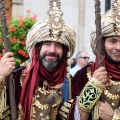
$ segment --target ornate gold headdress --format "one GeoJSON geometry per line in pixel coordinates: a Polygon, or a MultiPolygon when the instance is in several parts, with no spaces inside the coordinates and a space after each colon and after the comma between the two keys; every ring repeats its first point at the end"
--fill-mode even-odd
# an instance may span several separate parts
{"type": "Polygon", "coordinates": [[[32,57],[32,51],[36,44],[40,42],[47,41],[54,41],[65,45],[69,49],[70,55],[71,57],[74,51],[75,47],[75,45],[76,35],[74,30],[65,22],[64,21],[62,18],[63,13],[62,12],[60,9],[60,5],[61,5],[59,0],[50,0],[50,10],[48,12],[49,17],[43,21],[39,22],[34,25],[33,26],[29,31],[27,36],[26,45],[28,52],[30,57],[32,57]]]}
{"type": "MultiPolygon", "coordinates": [[[[102,16],[101,21],[101,29],[102,37],[113,36],[120,36],[120,0],[114,0],[112,4],[112,8],[109,10],[102,16]]],[[[96,29],[94,25],[92,32],[91,33],[91,46],[94,53],[95,55],[96,53],[96,29]]]]}

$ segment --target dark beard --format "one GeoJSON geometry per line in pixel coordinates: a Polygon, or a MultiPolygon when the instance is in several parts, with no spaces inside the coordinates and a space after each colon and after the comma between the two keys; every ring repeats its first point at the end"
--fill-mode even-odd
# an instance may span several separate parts
{"type": "Polygon", "coordinates": [[[40,56],[40,60],[42,64],[46,69],[51,70],[55,69],[60,62],[61,60],[59,56],[60,55],[58,55],[54,53],[46,53],[48,54],[44,54],[43,56],[40,56]],[[49,61],[45,59],[45,55],[46,57],[47,55],[52,56],[56,56],[58,58],[54,61],[50,60],[49,61]]]}

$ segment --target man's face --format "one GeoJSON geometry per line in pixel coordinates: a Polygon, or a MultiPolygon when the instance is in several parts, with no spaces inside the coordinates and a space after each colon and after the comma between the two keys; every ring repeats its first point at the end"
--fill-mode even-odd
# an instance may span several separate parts
{"type": "Polygon", "coordinates": [[[112,60],[116,62],[120,62],[120,37],[108,37],[107,39],[106,37],[105,44],[105,48],[108,55],[112,60]]]}
{"type": "Polygon", "coordinates": [[[62,45],[56,42],[47,41],[43,43],[40,51],[40,59],[42,64],[45,68],[49,70],[53,70],[60,62],[63,55],[63,50],[62,45]]]}
{"type": "Polygon", "coordinates": [[[86,52],[82,52],[81,57],[79,57],[78,61],[78,65],[81,67],[83,67],[87,65],[89,60],[89,57],[87,53],[86,52]]]}

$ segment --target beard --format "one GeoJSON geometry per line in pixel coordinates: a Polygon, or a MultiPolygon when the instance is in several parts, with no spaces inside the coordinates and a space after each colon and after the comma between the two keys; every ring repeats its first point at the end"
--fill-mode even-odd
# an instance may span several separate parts
{"type": "Polygon", "coordinates": [[[43,54],[45,55],[40,55],[40,60],[42,64],[45,68],[49,70],[53,70],[57,67],[61,60],[60,56],[57,54],[49,52],[50,53],[43,54]],[[47,60],[46,61],[45,56],[54,56],[58,58],[54,61],[52,60],[47,60]]]}

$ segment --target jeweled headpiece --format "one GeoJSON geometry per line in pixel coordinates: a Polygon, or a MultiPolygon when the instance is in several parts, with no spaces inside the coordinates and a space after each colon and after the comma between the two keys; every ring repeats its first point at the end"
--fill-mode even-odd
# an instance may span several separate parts
{"type": "MultiPolygon", "coordinates": [[[[102,37],[115,36],[120,36],[120,0],[114,0],[112,4],[112,6],[110,10],[109,10],[102,16],[101,21],[101,31],[102,37]]],[[[94,25],[92,32],[91,33],[91,46],[94,53],[95,55],[96,53],[96,29],[94,25]]]]}
{"type": "Polygon", "coordinates": [[[49,17],[43,21],[39,22],[34,25],[33,26],[29,31],[27,37],[26,44],[27,50],[29,54],[30,58],[32,55],[32,51],[36,44],[40,42],[47,41],[54,41],[65,45],[69,49],[70,55],[71,57],[74,51],[75,47],[75,45],[76,35],[74,30],[65,22],[64,21],[62,18],[63,13],[62,12],[60,9],[60,5],[61,5],[59,0],[50,0],[50,10],[48,12],[49,17]]]}

